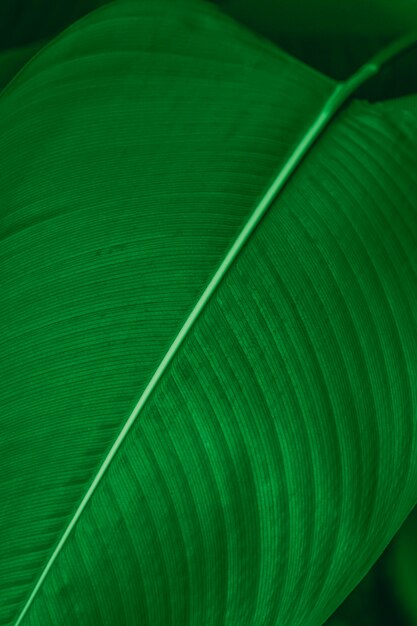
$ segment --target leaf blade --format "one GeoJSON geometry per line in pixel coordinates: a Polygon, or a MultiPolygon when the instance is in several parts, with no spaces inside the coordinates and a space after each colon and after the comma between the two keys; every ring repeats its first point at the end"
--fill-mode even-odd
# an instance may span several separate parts
{"type": "Polygon", "coordinates": [[[144,77],[139,85],[126,64],[126,48],[133,56],[138,45],[137,28],[143,28],[145,49],[168,45],[158,31],[159,12],[144,3],[105,8],[79,23],[46,47],[2,93],[3,137],[9,149],[1,192],[5,288],[3,306],[11,321],[8,348],[2,361],[9,372],[2,396],[9,407],[8,423],[19,424],[20,434],[32,430],[30,457],[25,446],[27,434],[19,441],[11,429],[2,446],[17,446],[14,456],[4,457],[5,469],[14,477],[2,486],[6,506],[1,520],[7,570],[3,569],[3,622],[9,622],[12,608],[22,602],[28,584],[25,569],[36,572],[63,529],[127,413],[133,395],[153,371],[177,327],[247,213],[262,181],[272,175],[278,158],[285,159],[289,146],[301,133],[299,117],[308,116],[334,84],[225,21],[185,3],[182,11],[172,10],[164,29],[180,28],[183,35],[166,56],[153,65],[148,79],[141,55],[136,62],[144,77]],[[172,91],[173,99],[182,99],[181,119],[162,127],[157,137],[163,148],[153,148],[158,127],[173,105],[163,97],[155,103],[151,96],[162,79],[172,91]],[[195,81],[199,77],[202,86],[197,94],[188,77],[192,64],[183,53],[180,66],[173,52],[189,44],[190,23],[200,37],[201,68],[193,57],[195,81]],[[230,109],[237,86],[241,96],[221,125],[216,122],[220,101],[210,95],[214,78],[227,88],[222,98],[230,109]],[[277,125],[276,100],[283,90],[297,105],[286,108],[277,125]],[[145,116],[149,129],[144,149],[141,136],[130,137],[130,129],[145,116]],[[211,30],[238,35],[238,44],[224,37],[225,53],[215,44],[211,30]],[[15,392],[27,371],[34,372],[24,398],[15,392]],[[153,240],[135,221],[137,198],[153,240]],[[273,74],[275,86],[259,100],[260,83],[273,74]],[[201,261],[190,256],[190,244],[197,242],[206,252],[201,261]],[[160,201],[165,203],[165,233],[158,237],[160,201]],[[149,259],[158,259],[158,277],[145,274],[149,259]],[[169,192],[158,190],[159,181],[151,175],[158,166],[169,192]],[[221,221],[215,212],[209,220],[202,207],[210,207],[214,196],[221,221]],[[236,145],[234,156],[222,154],[225,138],[236,145]],[[134,156],[127,178],[123,160],[124,150],[134,156]],[[105,51],[112,31],[116,49],[110,60],[105,51]],[[192,172],[195,188],[182,193],[178,186],[181,181],[189,183],[192,172]],[[16,485],[24,483],[27,497],[11,497],[16,485]],[[122,94],[109,101],[109,89],[114,89],[115,74],[122,94]],[[194,148],[204,137],[205,143],[196,168],[194,148]],[[149,95],[141,110],[137,94],[146,87],[149,95]],[[149,193],[137,180],[136,171],[149,180],[149,193]],[[205,59],[206,36],[215,59],[205,59]],[[190,114],[198,121],[194,135],[190,134],[190,114]],[[247,131],[239,137],[238,118],[247,131]],[[10,472],[12,462],[20,466],[20,473],[10,472]],[[289,67],[297,68],[298,81],[293,79],[289,67]],[[152,19],[155,24],[155,42],[150,36],[152,19]],[[252,133],[257,138],[258,148],[254,154],[252,133]],[[309,93],[309,107],[299,95],[309,93]],[[115,34],[113,20],[124,29],[115,34]],[[182,161],[174,166],[180,146],[182,161]],[[119,208],[121,194],[125,201],[122,214],[119,208]],[[61,107],[69,100],[64,119],[61,107]],[[252,156],[245,166],[241,155],[252,156]],[[207,124],[208,110],[215,125],[207,124]],[[167,229],[171,227],[171,248],[168,241],[167,229]],[[235,65],[243,73],[235,79],[235,65]],[[175,84],[169,75],[176,67],[175,84]],[[122,102],[122,114],[113,113],[122,102]],[[179,302],[179,286],[185,296],[179,302]],[[114,366],[120,373],[114,382],[114,366]],[[232,60],[225,66],[224,54],[232,60]],[[134,276],[141,289],[131,283],[134,276]],[[93,67],[96,78],[90,85],[93,67]],[[22,171],[22,158],[28,159],[22,171]]]}
{"type": "Polygon", "coordinates": [[[280,196],[279,210],[269,212],[197,322],[187,340],[109,471],[60,557],[60,567],[47,579],[32,608],[28,624],[41,623],[53,605],[55,621],[115,623],[121,614],[127,622],[179,624],[320,624],[363,576],[414,505],[416,497],[416,339],[417,225],[413,195],[404,196],[393,175],[386,189],[380,185],[381,170],[402,172],[406,186],[415,187],[415,132],[417,117],[398,107],[358,103],[349,109],[323,138],[280,196]],[[76,580],[71,571],[80,558],[88,564],[84,572],[97,571],[95,606],[83,595],[84,579],[76,580]],[[366,179],[362,162],[357,159],[357,142],[367,150],[366,179]],[[136,593],[124,594],[116,583],[136,584],[136,593]],[[404,141],[400,154],[394,151],[399,132],[404,141]],[[364,198],[375,198],[364,210],[364,198]],[[320,203],[311,188],[320,189],[320,203]],[[343,199],[335,211],[335,198],[343,199]]]}

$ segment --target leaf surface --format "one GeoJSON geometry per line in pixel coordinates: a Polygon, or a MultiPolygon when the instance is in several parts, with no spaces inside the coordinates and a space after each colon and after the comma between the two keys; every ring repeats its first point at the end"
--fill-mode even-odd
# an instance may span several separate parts
{"type": "Polygon", "coordinates": [[[369,569],[417,501],[416,423],[417,365],[417,193],[416,170],[417,116],[412,97],[375,104],[357,101],[344,110],[307,155],[233,261],[191,325],[187,321],[238,237],[323,112],[338,85],[202,3],[159,1],[112,4],[82,19],[45,47],[4,90],[0,100],[1,170],[0,190],[3,336],[0,393],[3,408],[0,474],[1,513],[0,623],[34,624],[271,625],[320,625],[369,569]],[[122,429],[140,404],[129,431],[122,429]]]}

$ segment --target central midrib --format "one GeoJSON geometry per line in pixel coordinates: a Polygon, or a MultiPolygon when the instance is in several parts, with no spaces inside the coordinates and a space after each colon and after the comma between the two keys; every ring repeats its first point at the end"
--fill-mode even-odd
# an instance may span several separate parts
{"type": "Polygon", "coordinates": [[[290,177],[295,171],[310,149],[340,109],[360,86],[380,71],[382,67],[417,43],[417,31],[398,39],[385,48],[355,72],[348,80],[338,83],[332,93],[324,104],[320,112],[292,153],[258,204],[228,252],[178,333],[146,387],[104,460],[43,570],[14,625],[19,626],[27,613],[44,581],[104,475],[124,440],[185,339],[210,299],[258,225],[290,177]]]}

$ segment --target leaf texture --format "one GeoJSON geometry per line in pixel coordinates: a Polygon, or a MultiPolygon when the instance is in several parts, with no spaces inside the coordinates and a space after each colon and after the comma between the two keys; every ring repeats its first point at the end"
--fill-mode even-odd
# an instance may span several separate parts
{"type": "Polygon", "coordinates": [[[308,154],[233,263],[153,390],[65,542],[54,551],[124,424],[211,279],[262,198],[326,105],[337,84],[287,55],[202,2],[113,3],[80,20],[44,48],[5,89],[0,99],[1,171],[0,181],[3,333],[0,393],[2,405],[0,548],[0,623],[49,624],[136,624],[153,626],[320,625],[371,567],[417,501],[417,338],[416,334],[417,288],[417,113],[412,97],[373,104],[357,100],[342,112],[308,154]],[[51,566],[40,586],[35,586],[50,562],[51,566]]]}
{"type": "Polygon", "coordinates": [[[2,571],[2,620],[10,620],[27,594],[67,520],[132,407],[132,402],[144,387],[265,186],[319,108],[332,84],[228,22],[184,3],[182,10],[164,2],[151,5],[144,3],[110,7],[81,22],[44,50],[3,93],[2,106],[2,265],[3,273],[2,308],[7,342],[3,350],[2,403],[9,415],[2,450],[14,448],[14,455],[2,455],[3,499],[1,530],[4,558],[2,571]],[[277,105],[285,92],[287,99],[277,120],[277,105]]]}

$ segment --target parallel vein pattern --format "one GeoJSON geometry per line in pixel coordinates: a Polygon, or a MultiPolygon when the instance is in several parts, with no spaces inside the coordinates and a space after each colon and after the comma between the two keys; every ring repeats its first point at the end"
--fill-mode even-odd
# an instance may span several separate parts
{"type": "Polygon", "coordinates": [[[253,624],[295,626],[321,624],[365,573],[416,502],[417,286],[416,152],[411,138],[417,135],[417,115],[397,106],[356,104],[345,112],[318,144],[258,228],[197,323],[90,502],[28,614],[27,623],[209,625],[253,624]]]}
{"type": "Polygon", "coordinates": [[[316,115],[334,84],[209,9],[196,3],[142,2],[111,5],[79,22],[46,47],[2,93],[0,100],[1,169],[0,196],[3,335],[1,341],[0,399],[3,412],[0,463],[2,507],[0,513],[0,623],[8,624],[16,618],[107,452],[130,413],[135,396],[140,395],[187,316],[245,222],[260,194],[316,115]]]}
{"type": "Polygon", "coordinates": [[[7,411],[0,469],[2,473],[0,526],[2,547],[0,622],[34,624],[218,626],[320,625],[369,568],[417,500],[416,428],[417,324],[416,115],[408,99],[381,105],[356,104],[344,113],[314,149],[247,244],[182,345],[105,474],[70,534],[62,535],[102,461],[131,410],[133,396],[141,394],[190,311],[276,173],[330,111],[323,106],[336,86],[202,4],[141,1],[110,6],[77,23],[36,57],[2,93],[0,132],[4,144],[1,218],[2,302],[6,322],[2,353],[1,402],[7,411]],[[50,570],[44,568],[58,539],[65,541],[50,570]],[[20,612],[33,588],[36,592],[26,614],[20,612]],[[41,571],[48,573],[40,587],[34,587],[41,571]]]}

